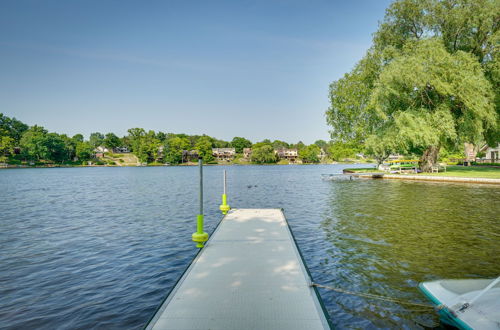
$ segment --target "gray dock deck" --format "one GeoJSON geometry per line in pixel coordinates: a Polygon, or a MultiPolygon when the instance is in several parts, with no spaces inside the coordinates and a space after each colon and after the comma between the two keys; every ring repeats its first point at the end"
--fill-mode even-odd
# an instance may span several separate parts
{"type": "Polygon", "coordinates": [[[149,324],[147,329],[330,329],[315,290],[309,286],[310,280],[283,213],[280,209],[239,209],[231,211],[225,216],[209,241],[193,262],[167,298],[149,324]]]}

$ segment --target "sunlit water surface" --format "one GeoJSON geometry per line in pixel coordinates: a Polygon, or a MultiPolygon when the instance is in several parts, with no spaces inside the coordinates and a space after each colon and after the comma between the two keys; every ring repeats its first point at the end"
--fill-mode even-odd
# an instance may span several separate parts
{"type": "MultiPolygon", "coordinates": [[[[197,252],[189,238],[194,230],[198,203],[198,173],[196,167],[139,167],[135,168],[81,168],[0,170],[0,328],[15,329],[41,328],[104,329],[138,329],[144,326],[197,252]]],[[[321,173],[339,173],[345,165],[319,166],[214,166],[205,168],[205,214],[209,233],[213,230],[221,218],[218,211],[222,186],[221,174],[224,167],[228,172],[228,191],[230,206],[242,208],[283,208],[315,282],[348,290],[389,296],[415,302],[426,302],[417,288],[418,282],[442,278],[468,278],[491,277],[500,274],[500,187],[491,185],[449,184],[388,180],[321,181],[321,173]]],[[[438,324],[434,313],[394,303],[370,299],[319,289],[333,324],[340,328],[409,328],[432,327],[438,324]]]]}

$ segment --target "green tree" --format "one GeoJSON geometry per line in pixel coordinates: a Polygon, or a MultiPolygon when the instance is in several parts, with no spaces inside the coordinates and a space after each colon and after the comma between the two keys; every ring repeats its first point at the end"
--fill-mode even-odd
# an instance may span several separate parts
{"type": "Polygon", "coordinates": [[[8,156],[14,152],[14,138],[13,138],[7,134],[6,130],[2,129],[0,129],[0,162],[4,162],[7,160],[8,156]]]}
{"type": "Polygon", "coordinates": [[[134,153],[139,151],[142,139],[146,136],[146,131],[142,128],[132,128],[128,130],[129,135],[127,137],[127,141],[129,145],[129,146],[134,153]]]}
{"type": "Polygon", "coordinates": [[[287,142],[278,140],[274,140],[272,143],[272,145],[275,150],[278,149],[285,148],[289,148],[289,144],[287,142]]]}
{"type": "Polygon", "coordinates": [[[322,140],[318,140],[314,142],[314,144],[324,150],[326,150],[328,146],[328,143],[326,141],[322,140]]]}
{"type": "Polygon", "coordinates": [[[0,130],[3,130],[3,136],[7,136],[11,137],[14,141],[13,143],[15,144],[19,143],[23,133],[30,127],[15,118],[10,118],[6,116],[2,113],[0,113],[0,130]]]}
{"type": "Polygon", "coordinates": [[[204,162],[210,162],[214,160],[212,149],[213,147],[211,138],[207,136],[201,136],[196,143],[195,147],[199,154],[203,159],[204,162]]]}
{"type": "Polygon", "coordinates": [[[132,141],[133,145],[133,152],[138,158],[141,162],[151,162],[156,160],[159,156],[159,148],[161,144],[159,140],[157,139],[154,131],[150,130],[148,133],[137,131],[138,135],[134,136],[132,141]]]}
{"type": "Polygon", "coordinates": [[[69,160],[71,150],[67,149],[64,139],[60,135],[56,133],[48,133],[45,135],[45,139],[44,143],[47,149],[47,155],[45,159],[60,163],[69,160]]]}
{"type": "Polygon", "coordinates": [[[253,148],[252,151],[251,157],[251,161],[258,164],[272,163],[276,163],[277,161],[277,157],[272,146],[269,144],[265,143],[261,145],[253,148]]]}
{"type": "Polygon", "coordinates": [[[374,158],[377,162],[377,167],[383,163],[391,154],[395,152],[397,140],[396,139],[395,132],[387,132],[387,131],[380,135],[375,134],[371,135],[366,139],[365,144],[365,149],[366,153],[374,158]]]}
{"type": "Polygon", "coordinates": [[[340,161],[346,158],[354,158],[357,150],[354,148],[352,143],[347,143],[339,141],[335,141],[337,142],[333,142],[328,146],[327,151],[327,153],[332,160],[340,161]]]}
{"type": "Polygon", "coordinates": [[[166,142],[167,135],[163,132],[159,131],[156,135],[156,138],[161,142],[166,142]]]}
{"type": "Polygon", "coordinates": [[[87,161],[93,158],[94,154],[93,152],[94,148],[93,147],[89,142],[79,141],[76,144],[75,150],[75,154],[79,161],[87,161]]]}
{"type": "Polygon", "coordinates": [[[248,148],[252,147],[252,142],[242,137],[234,137],[231,142],[231,147],[235,148],[235,152],[238,153],[242,153],[244,148],[248,148]]]}
{"type": "Polygon", "coordinates": [[[306,146],[302,141],[299,141],[299,142],[291,146],[292,148],[296,148],[299,151],[307,147],[306,146]]]}
{"type": "Polygon", "coordinates": [[[327,123],[332,127],[330,133],[333,140],[348,143],[353,143],[362,144],[369,135],[374,133],[381,126],[383,121],[372,111],[368,107],[372,91],[377,81],[381,68],[381,56],[371,49],[365,56],[354,68],[352,71],[346,74],[340,79],[334,82],[330,86],[330,106],[326,112],[327,123]]]}
{"type": "Polygon", "coordinates": [[[497,119],[493,102],[494,96],[491,85],[485,77],[477,60],[470,54],[463,52],[449,53],[438,38],[409,44],[403,49],[402,54],[387,65],[379,77],[379,82],[373,91],[371,98],[371,106],[384,122],[384,126],[379,129],[383,131],[397,131],[396,138],[398,149],[407,153],[414,152],[422,155],[421,166],[423,171],[429,171],[432,165],[436,163],[440,147],[446,144],[470,142],[479,142],[484,136],[486,129],[495,124],[497,119]]]}
{"type": "Polygon", "coordinates": [[[305,164],[306,163],[319,163],[320,159],[319,154],[321,150],[317,145],[313,144],[303,148],[298,151],[299,156],[305,164]]]}
{"type": "Polygon", "coordinates": [[[164,149],[164,158],[165,162],[173,165],[178,164],[184,161],[182,157],[184,150],[189,150],[190,146],[190,141],[186,138],[174,137],[167,140],[164,149]]]}
{"type": "Polygon", "coordinates": [[[500,43],[498,0],[422,0],[400,0],[395,2],[386,10],[386,15],[374,37],[373,46],[351,72],[330,86],[330,107],[327,112],[327,123],[332,126],[332,139],[345,142],[355,141],[362,144],[369,140],[373,146],[388,140],[382,135],[392,133],[399,144],[370,150],[392,150],[402,152],[413,152],[422,154],[421,165],[426,170],[435,160],[440,147],[445,143],[477,142],[484,139],[495,145],[500,140],[499,125],[499,99],[500,71],[498,61],[498,51],[500,43]],[[445,133],[441,134],[435,128],[437,122],[442,122],[445,133]],[[463,78],[467,83],[460,88],[457,83],[463,78]],[[475,79],[479,79],[474,91],[471,81],[475,79]],[[481,96],[477,89],[485,87],[485,93],[481,96]],[[478,102],[478,107],[470,107],[473,102],[478,102]],[[398,97],[389,100],[388,94],[398,97]],[[426,79],[432,80],[428,87],[426,79]],[[424,55],[431,56],[425,61],[424,55]],[[389,80],[391,86],[384,85],[389,80]],[[413,50],[420,54],[411,54],[413,50]],[[460,104],[466,100],[469,104],[460,104]]]}
{"type": "Polygon", "coordinates": [[[21,152],[25,159],[33,160],[49,159],[49,150],[46,143],[46,136],[48,132],[43,127],[35,125],[31,127],[26,131],[23,134],[20,141],[21,152]]]}
{"type": "Polygon", "coordinates": [[[84,138],[82,134],[75,134],[71,139],[73,140],[75,144],[78,142],[83,142],[84,140],[84,138]]]}
{"type": "Polygon", "coordinates": [[[271,141],[267,139],[264,140],[260,142],[258,142],[252,145],[252,149],[258,148],[264,146],[271,146],[269,147],[273,148],[271,141]]]}
{"type": "Polygon", "coordinates": [[[98,132],[93,132],[95,133],[91,133],[89,139],[89,143],[95,148],[96,148],[103,145],[104,140],[104,136],[103,134],[98,132]]]}
{"type": "Polygon", "coordinates": [[[113,149],[121,146],[121,142],[120,138],[113,133],[107,133],[103,141],[104,146],[109,149],[113,149]]]}

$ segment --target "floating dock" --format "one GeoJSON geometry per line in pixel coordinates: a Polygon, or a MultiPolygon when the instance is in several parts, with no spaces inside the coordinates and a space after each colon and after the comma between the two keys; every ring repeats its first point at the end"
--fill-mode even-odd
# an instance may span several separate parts
{"type": "Polygon", "coordinates": [[[281,209],[238,209],[229,212],[222,220],[210,239],[194,260],[170,293],[148,325],[148,329],[330,329],[320,298],[315,288],[310,286],[311,280],[284,215],[281,209]]]}

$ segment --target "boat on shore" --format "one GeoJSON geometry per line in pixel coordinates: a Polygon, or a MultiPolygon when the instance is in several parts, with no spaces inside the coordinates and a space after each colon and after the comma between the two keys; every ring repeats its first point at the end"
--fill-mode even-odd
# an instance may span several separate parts
{"type": "Polygon", "coordinates": [[[463,329],[500,329],[500,277],[493,279],[470,279],[440,280],[420,283],[419,288],[434,304],[442,322],[463,329]]]}

